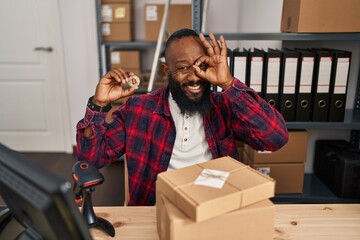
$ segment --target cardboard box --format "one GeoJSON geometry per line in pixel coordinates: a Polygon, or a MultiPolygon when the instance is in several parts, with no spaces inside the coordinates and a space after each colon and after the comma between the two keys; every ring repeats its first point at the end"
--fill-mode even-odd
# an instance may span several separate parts
{"type": "Polygon", "coordinates": [[[131,41],[132,39],[132,27],[131,23],[116,23],[112,22],[114,23],[103,23],[101,24],[102,28],[102,40],[103,42],[110,41],[131,41]]]}
{"type": "Polygon", "coordinates": [[[157,212],[157,229],[160,239],[161,240],[217,240],[221,239],[232,240],[244,239],[259,240],[272,240],[274,232],[275,212],[275,205],[269,200],[264,200],[239,210],[233,211],[205,221],[198,223],[191,220],[165,197],[163,194],[157,194],[156,210],[157,212]]]}
{"type": "Polygon", "coordinates": [[[278,194],[286,194],[301,193],[303,192],[304,176],[305,163],[267,163],[269,164],[261,163],[254,163],[248,160],[245,156],[244,162],[253,168],[266,175],[276,180],[275,193],[278,194]]]}
{"type": "Polygon", "coordinates": [[[230,157],[223,157],[180,169],[165,172],[158,174],[156,185],[156,189],[163,194],[188,216],[195,221],[202,221],[249,205],[269,198],[274,196],[275,184],[274,179],[266,176],[246,165],[230,157]],[[218,188],[211,186],[198,185],[197,182],[213,184],[215,182],[224,184],[218,188]],[[228,177],[224,177],[217,173],[208,172],[212,170],[216,170],[228,173],[228,177]]]}
{"type": "Polygon", "coordinates": [[[305,162],[307,157],[307,147],[308,135],[306,131],[289,131],[289,139],[287,144],[283,146],[280,150],[274,152],[266,151],[263,152],[254,150],[248,145],[244,145],[244,151],[253,163],[294,163],[305,162]]]}
{"type": "Polygon", "coordinates": [[[317,33],[326,32],[360,32],[360,1],[358,0],[303,0],[284,0],[283,5],[281,25],[281,32],[306,32],[310,33],[313,32],[317,33]]]}
{"type": "MultiPolygon", "coordinates": [[[[172,33],[181,28],[192,28],[192,8],[191,4],[170,4],[169,12],[167,24],[168,36],[165,35],[165,38],[169,37],[172,33]]],[[[164,12],[165,4],[145,4],[145,11],[144,15],[145,27],[145,41],[157,41],[159,33],[164,12]]]]}
{"type": "Polygon", "coordinates": [[[101,7],[101,16],[102,22],[127,22],[127,23],[131,22],[132,18],[131,13],[131,5],[126,3],[120,3],[116,4],[103,4],[101,7]]]}
{"type": "Polygon", "coordinates": [[[140,59],[141,55],[140,51],[134,50],[112,50],[110,56],[111,69],[112,68],[122,68],[126,70],[130,69],[134,69],[138,70],[141,69],[141,61],[140,59]]]}

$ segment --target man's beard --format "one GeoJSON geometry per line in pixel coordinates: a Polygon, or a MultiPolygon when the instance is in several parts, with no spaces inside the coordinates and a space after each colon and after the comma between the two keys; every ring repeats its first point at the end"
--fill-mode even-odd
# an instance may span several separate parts
{"type": "Polygon", "coordinates": [[[205,85],[204,90],[201,97],[199,99],[195,100],[190,99],[185,93],[182,88],[179,82],[178,82],[170,75],[168,76],[169,82],[170,91],[174,100],[177,104],[180,109],[182,115],[186,113],[190,115],[191,115],[197,112],[201,114],[202,115],[207,113],[210,112],[211,105],[210,98],[210,94],[211,92],[210,87],[210,83],[207,81],[199,80],[204,82],[201,83],[205,85]]]}

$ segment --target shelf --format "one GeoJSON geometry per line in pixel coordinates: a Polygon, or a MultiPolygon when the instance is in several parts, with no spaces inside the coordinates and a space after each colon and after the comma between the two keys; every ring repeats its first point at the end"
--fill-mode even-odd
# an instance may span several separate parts
{"type": "MultiPolygon", "coordinates": [[[[226,40],[234,40],[238,41],[245,40],[255,40],[260,41],[258,40],[271,41],[284,41],[288,40],[295,41],[302,41],[306,40],[313,41],[355,41],[360,40],[360,33],[213,33],[217,38],[222,34],[226,40]]],[[[205,36],[209,35],[205,32],[205,36]]]]}
{"type": "Polygon", "coordinates": [[[145,49],[153,47],[156,47],[156,42],[138,41],[132,41],[130,42],[104,42],[101,44],[107,47],[120,48],[123,50],[136,49],[145,49]]]}
{"type": "Polygon", "coordinates": [[[288,129],[332,129],[347,130],[345,129],[354,130],[360,130],[360,122],[287,122],[286,125],[288,129]]]}
{"type": "Polygon", "coordinates": [[[288,129],[332,129],[347,130],[345,129],[352,130],[360,130],[360,120],[358,119],[352,118],[353,111],[352,109],[348,109],[346,110],[345,111],[345,118],[343,122],[326,122],[328,121],[320,122],[313,122],[309,121],[305,122],[287,122],[286,124],[288,129]]]}
{"type": "Polygon", "coordinates": [[[302,194],[279,194],[274,197],[270,200],[277,204],[282,203],[288,203],[286,204],[293,203],[360,203],[360,199],[352,198],[339,198],[314,174],[307,173],[304,177],[304,186],[302,194]]]}

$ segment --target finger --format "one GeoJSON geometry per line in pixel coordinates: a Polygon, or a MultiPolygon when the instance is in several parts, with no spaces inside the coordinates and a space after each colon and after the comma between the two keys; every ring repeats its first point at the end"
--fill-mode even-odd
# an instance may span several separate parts
{"type": "Polygon", "coordinates": [[[210,65],[211,58],[210,60],[210,56],[208,56],[204,55],[204,56],[199,57],[194,64],[194,65],[199,66],[203,63],[208,65],[209,63],[210,65]]]}
{"type": "Polygon", "coordinates": [[[125,97],[133,95],[135,91],[139,88],[137,85],[136,87],[132,87],[128,89],[123,89],[122,97],[125,97]]]}
{"type": "Polygon", "coordinates": [[[221,47],[221,55],[227,57],[227,45],[224,37],[223,36],[222,34],[219,39],[220,39],[221,47]]]}
{"type": "Polygon", "coordinates": [[[121,81],[125,78],[124,76],[124,72],[120,69],[112,69],[111,71],[107,73],[108,74],[104,76],[112,80],[114,80],[119,83],[121,83],[121,81]]]}
{"type": "Polygon", "coordinates": [[[215,37],[213,33],[210,33],[209,35],[212,43],[215,54],[220,54],[220,47],[218,42],[215,37]]]}
{"type": "Polygon", "coordinates": [[[206,72],[198,66],[197,65],[193,65],[193,67],[195,71],[195,75],[196,75],[201,78],[204,79],[205,79],[206,75],[206,72]]]}
{"type": "Polygon", "coordinates": [[[205,36],[201,33],[199,36],[200,39],[203,45],[207,51],[210,56],[213,56],[214,54],[214,50],[212,45],[206,40],[205,36]]]}
{"type": "Polygon", "coordinates": [[[127,82],[129,77],[127,72],[124,70],[120,68],[116,68],[118,69],[114,69],[114,70],[118,75],[120,79],[121,84],[122,83],[126,83],[127,82]]]}

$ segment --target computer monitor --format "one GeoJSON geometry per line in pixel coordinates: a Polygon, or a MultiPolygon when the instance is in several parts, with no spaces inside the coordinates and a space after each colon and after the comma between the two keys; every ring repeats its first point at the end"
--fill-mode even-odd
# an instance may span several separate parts
{"type": "Polygon", "coordinates": [[[89,230],[74,201],[71,183],[63,179],[48,172],[43,168],[34,164],[19,153],[14,151],[0,143],[0,194],[10,211],[12,215],[23,227],[24,231],[20,233],[19,239],[54,239],[81,240],[92,239],[89,230]]]}

